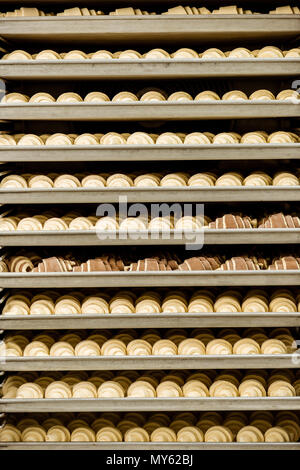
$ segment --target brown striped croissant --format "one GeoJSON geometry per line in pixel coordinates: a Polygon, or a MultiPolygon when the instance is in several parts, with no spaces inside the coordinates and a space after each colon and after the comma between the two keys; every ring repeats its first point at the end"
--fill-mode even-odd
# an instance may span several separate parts
{"type": "Polygon", "coordinates": [[[300,257],[288,256],[283,256],[281,257],[273,260],[272,264],[267,268],[270,270],[299,270],[300,268],[300,257]]]}
{"type": "Polygon", "coordinates": [[[256,226],[257,225],[256,220],[252,220],[250,217],[230,214],[225,214],[224,216],[220,217],[219,217],[214,221],[209,223],[208,227],[214,229],[250,229],[256,226]]]}
{"type": "Polygon", "coordinates": [[[263,218],[262,219],[259,224],[258,228],[300,228],[300,219],[298,216],[286,215],[285,216],[282,212],[280,213],[273,214],[263,218]]]}
{"type": "Polygon", "coordinates": [[[240,256],[236,257],[232,257],[231,259],[227,260],[223,263],[219,269],[222,270],[256,270],[265,269],[267,268],[267,264],[266,260],[260,258],[244,256],[240,256]]]}
{"type": "Polygon", "coordinates": [[[194,257],[187,259],[181,264],[179,266],[179,270],[184,271],[207,270],[215,270],[221,267],[221,259],[217,256],[212,257],[206,256],[200,256],[198,257],[194,257]]]}

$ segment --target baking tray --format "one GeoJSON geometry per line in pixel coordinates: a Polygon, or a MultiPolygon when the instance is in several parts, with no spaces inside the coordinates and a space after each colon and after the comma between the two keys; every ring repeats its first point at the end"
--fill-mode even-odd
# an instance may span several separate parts
{"type": "Polygon", "coordinates": [[[179,271],[170,273],[166,272],[122,272],[118,273],[114,272],[60,273],[0,273],[0,288],[74,288],[97,287],[173,287],[236,286],[300,286],[300,270],[281,271],[203,271],[185,272],[179,271]]]}
{"type": "Polygon", "coordinates": [[[95,161],[174,161],[230,160],[269,160],[300,159],[300,144],[263,144],[259,145],[255,144],[217,145],[183,145],[146,145],[142,146],[132,145],[124,145],[105,146],[101,145],[79,146],[75,145],[71,146],[0,146],[0,162],[52,162],[95,161]]]}
{"type": "Polygon", "coordinates": [[[121,314],[89,315],[50,315],[40,316],[36,315],[22,316],[12,316],[0,315],[0,329],[7,330],[20,330],[65,329],[67,320],[68,329],[93,329],[102,328],[106,329],[135,328],[168,328],[174,324],[179,328],[214,327],[257,327],[300,327],[300,312],[296,313],[277,313],[269,312],[267,313],[201,313],[197,314],[183,313],[172,314],[168,313],[150,314],[121,314]]]}
{"type": "Polygon", "coordinates": [[[203,60],[199,59],[181,60],[167,59],[155,60],[141,59],[133,60],[129,59],[105,60],[88,59],[84,60],[26,60],[22,61],[6,60],[0,61],[0,75],[1,79],[22,80],[92,80],[99,79],[103,80],[116,79],[182,79],[206,77],[251,77],[274,76],[289,76],[298,75],[300,68],[300,59],[289,58],[279,59],[226,59],[216,60],[203,60]]]}
{"type": "Polygon", "coordinates": [[[300,185],[298,186],[293,186],[229,187],[208,187],[197,188],[193,187],[173,188],[165,188],[161,187],[155,188],[116,188],[92,189],[88,188],[68,189],[0,189],[0,204],[67,204],[102,203],[119,203],[121,197],[126,197],[128,203],[145,202],[185,202],[189,203],[194,202],[202,203],[207,202],[255,202],[272,201],[276,202],[295,201],[300,201],[300,185]]]}
{"type": "MultiPolygon", "coordinates": [[[[261,118],[300,117],[300,103],[281,101],[238,101],[234,102],[228,101],[208,101],[183,103],[179,104],[175,102],[163,102],[155,103],[147,102],[123,103],[109,102],[100,104],[83,102],[78,104],[50,103],[38,104],[34,103],[18,104],[0,104],[0,120],[32,120],[63,121],[131,121],[164,120],[176,121],[183,120],[203,120],[261,118]]],[[[1,18],[0,20],[0,36],[1,34],[1,18]]],[[[300,29],[300,18],[299,20],[299,31],[300,29]]]]}
{"type": "Polygon", "coordinates": [[[10,358],[0,357],[1,371],[50,371],[99,370],[165,370],[184,369],[189,370],[194,369],[252,369],[299,368],[300,360],[300,356],[288,354],[284,355],[232,355],[192,356],[143,356],[136,357],[130,356],[76,357],[40,358],[36,357],[28,358],[30,357],[10,358]]]}
{"type": "Polygon", "coordinates": [[[184,232],[174,230],[167,232],[158,232],[151,235],[151,232],[145,231],[136,232],[131,231],[126,238],[120,232],[106,231],[97,233],[95,230],[77,231],[73,230],[61,231],[0,231],[0,246],[89,246],[102,245],[109,246],[156,245],[160,246],[165,245],[185,245],[202,242],[206,245],[258,244],[295,244],[300,243],[300,229],[205,229],[204,231],[184,232]]]}
{"type": "Polygon", "coordinates": [[[38,17],[0,18],[0,37],[14,42],[21,41],[23,45],[28,42],[37,41],[41,44],[47,42],[47,44],[68,42],[89,43],[101,42],[101,44],[111,44],[115,42],[123,43],[147,43],[151,42],[185,44],[192,41],[214,42],[253,39],[258,40],[268,40],[296,38],[299,34],[300,26],[300,15],[276,15],[262,14],[258,15],[203,15],[199,16],[177,15],[137,16],[126,16],[70,17],[38,17]]]}
{"type": "Polygon", "coordinates": [[[238,397],[234,398],[170,398],[135,398],[70,399],[0,399],[0,412],[10,413],[39,412],[103,412],[154,411],[166,411],[170,412],[177,411],[202,411],[241,410],[245,411],[258,410],[270,410],[274,411],[283,410],[300,410],[300,397],[278,398],[271,397],[263,398],[238,397]]]}
{"type": "Polygon", "coordinates": [[[94,450],[101,451],[105,450],[116,451],[122,451],[129,450],[133,451],[146,450],[151,451],[155,450],[178,451],[203,451],[208,450],[212,451],[219,450],[234,450],[239,451],[244,450],[248,451],[255,450],[267,450],[271,451],[286,450],[300,450],[300,443],[184,443],[180,442],[168,443],[158,442],[154,443],[132,442],[92,442],[88,443],[84,442],[65,442],[61,443],[49,442],[36,443],[32,442],[16,443],[14,442],[0,443],[0,450],[23,450],[48,450],[94,450]]]}

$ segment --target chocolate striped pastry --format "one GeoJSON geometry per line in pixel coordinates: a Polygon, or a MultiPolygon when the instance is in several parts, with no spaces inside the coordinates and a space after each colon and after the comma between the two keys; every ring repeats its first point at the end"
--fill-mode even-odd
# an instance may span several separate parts
{"type": "Polygon", "coordinates": [[[237,256],[225,261],[225,263],[223,263],[219,269],[224,270],[259,270],[264,268],[264,263],[260,262],[256,257],[241,256],[237,256]]]}
{"type": "Polygon", "coordinates": [[[38,264],[38,266],[33,269],[32,268],[32,272],[72,272],[73,268],[76,264],[76,262],[58,257],[52,257],[44,259],[38,264]]]}
{"type": "Polygon", "coordinates": [[[219,217],[214,221],[209,223],[208,227],[214,229],[242,229],[253,228],[255,225],[255,221],[250,218],[251,217],[229,214],[225,214],[224,216],[220,217],[219,217]]]}
{"type": "Polygon", "coordinates": [[[187,259],[181,264],[179,266],[179,270],[184,271],[206,270],[214,270],[220,268],[221,264],[221,259],[217,256],[212,257],[206,256],[201,256],[199,257],[194,257],[187,259]]]}
{"type": "Polygon", "coordinates": [[[288,256],[283,256],[281,257],[273,260],[272,264],[267,268],[270,270],[299,270],[300,268],[300,257],[288,256]]]}
{"type": "Polygon", "coordinates": [[[262,219],[259,224],[258,228],[300,228],[300,218],[297,216],[288,215],[284,215],[281,211],[280,213],[273,214],[263,218],[262,219]]]}

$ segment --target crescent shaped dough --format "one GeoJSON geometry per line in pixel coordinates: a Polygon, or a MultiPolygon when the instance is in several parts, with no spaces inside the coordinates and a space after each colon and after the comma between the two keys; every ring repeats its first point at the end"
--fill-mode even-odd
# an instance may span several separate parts
{"type": "Polygon", "coordinates": [[[26,188],[28,187],[26,179],[19,175],[8,175],[1,180],[0,185],[1,188],[16,188],[14,189],[22,188],[26,188]]]}
{"type": "Polygon", "coordinates": [[[95,135],[87,133],[85,133],[76,137],[74,141],[74,145],[98,145],[99,143],[99,141],[95,135]]]}
{"type": "Polygon", "coordinates": [[[54,313],[58,315],[71,315],[80,314],[81,312],[81,307],[80,303],[75,297],[65,298],[62,297],[57,300],[55,305],[55,309],[54,313]]]}
{"type": "Polygon", "coordinates": [[[263,144],[267,143],[267,141],[266,137],[262,134],[258,132],[250,132],[245,134],[244,134],[241,139],[241,143],[244,144],[263,144]]]}
{"type": "Polygon", "coordinates": [[[251,100],[274,100],[275,98],[275,96],[268,90],[260,89],[262,90],[257,90],[250,95],[249,98],[251,100]]]}
{"type": "Polygon", "coordinates": [[[90,230],[94,228],[94,226],[93,224],[88,218],[84,217],[77,217],[71,221],[68,228],[71,230],[90,230]]]}
{"type": "Polygon", "coordinates": [[[121,297],[119,298],[115,297],[117,298],[112,299],[110,303],[110,310],[112,314],[116,314],[120,313],[124,314],[125,313],[135,313],[135,309],[133,304],[132,301],[125,297],[121,297]]]}
{"type": "Polygon", "coordinates": [[[136,132],[128,136],[126,144],[127,143],[129,145],[151,145],[155,144],[155,142],[151,136],[148,133],[144,132],[136,132]]]}
{"type": "Polygon", "coordinates": [[[167,101],[172,102],[180,102],[193,101],[193,99],[191,95],[189,93],[181,91],[178,91],[173,93],[168,97],[167,101]]]}
{"type": "Polygon", "coordinates": [[[82,60],[87,59],[87,55],[82,51],[78,50],[73,50],[71,51],[70,51],[64,55],[64,60],[82,60]]]}
{"type": "Polygon", "coordinates": [[[133,180],[127,175],[123,174],[113,174],[107,178],[107,182],[106,183],[107,187],[118,187],[123,188],[130,187],[134,186],[133,180]]]}
{"type": "Polygon", "coordinates": [[[81,184],[79,180],[74,175],[70,175],[66,174],[67,175],[61,175],[56,178],[55,178],[53,186],[55,188],[77,188],[81,186],[81,184]]]}
{"type": "MultiPolygon", "coordinates": [[[[37,146],[44,145],[44,143],[42,139],[38,136],[33,134],[26,134],[19,139],[18,144],[19,145],[27,146],[30,145],[30,146],[32,145],[37,146]]],[[[2,135],[1,137],[3,137],[2,135]]]]}
{"type": "Polygon", "coordinates": [[[111,231],[115,231],[119,229],[119,225],[117,220],[115,218],[109,217],[101,217],[97,222],[95,226],[97,232],[105,231],[109,230],[111,231]]]}
{"type": "Polygon", "coordinates": [[[95,59],[104,60],[108,60],[113,59],[113,55],[110,51],[104,50],[99,50],[92,54],[90,58],[94,60],[95,59]]]}
{"type": "Polygon", "coordinates": [[[107,426],[100,428],[96,435],[96,441],[99,442],[122,442],[123,438],[121,432],[116,428],[110,426],[107,426]]]}
{"type": "Polygon", "coordinates": [[[211,397],[238,397],[239,393],[237,387],[232,383],[225,380],[218,380],[213,383],[209,389],[209,393],[211,397]]]}
{"type": "Polygon", "coordinates": [[[110,132],[102,136],[100,140],[100,144],[105,145],[121,145],[126,144],[126,139],[120,134],[114,132],[110,132]]]}
{"type": "Polygon", "coordinates": [[[283,342],[277,339],[269,339],[265,341],[264,341],[261,346],[261,353],[264,354],[287,354],[287,348],[283,342]]]}
{"type": "Polygon", "coordinates": [[[297,91],[296,90],[292,90],[288,89],[287,90],[283,90],[276,96],[276,100],[299,100],[299,95],[297,91]]]}
{"type": "Polygon", "coordinates": [[[39,220],[34,217],[27,217],[29,218],[20,219],[22,220],[18,223],[17,230],[28,231],[26,230],[33,231],[38,231],[43,229],[43,227],[39,220]]]}
{"type": "Polygon", "coordinates": [[[40,426],[30,426],[25,429],[22,433],[21,441],[24,442],[45,442],[46,438],[46,433],[44,429],[40,426]]]}
{"type": "Polygon", "coordinates": [[[1,103],[6,103],[8,104],[13,103],[25,103],[29,102],[29,97],[20,93],[16,93],[15,92],[7,94],[1,99],[1,103]]]}
{"type": "Polygon", "coordinates": [[[171,429],[166,427],[159,427],[153,431],[150,438],[151,442],[176,442],[176,436],[175,432],[171,429]]]}
{"type": "Polygon", "coordinates": [[[226,93],[222,96],[222,100],[228,101],[243,100],[248,100],[248,99],[247,95],[243,92],[239,90],[233,90],[226,93]]]}
{"type": "Polygon", "coordinates": [[[161,179],[160,185],[163,187],[183,187],[187,186],[188,180],[187,174],[178,172],[179,173],[174,173],[168,174],[161,179]]]}
{"type": "Polygon", "coordinates": [[[166,101],[166,99],[162,93],[152,90],[154,91],[149,91],[145,93],[140,97],[140,101],[143,102],[157,102],[166,101]]]}
{"type": "Polygon", "coordinates": [[[39,92],[35,94],[29,99],[29,103],[52,103],[56,101],[54,97],[48,93],[44,92],[39,92]]]}
{"type": "Polygon", "coordinates": [[[290,439],[288,434],[287,431],[282,428],[278,426],[274,427],[272,427],[268,429],[265,433],[264,438],[265,438],[265,442],[290,442],[290,439]]]}
{"type": "Polygon", "coordinates": [[[201,92],[195,96],[194,101],[200,101],[205,100],[216,101],[220,100],[220,98],[218,94],[212,91],[208,90],[201,92]]]}
{"type": "Polygon", "coordinates": [[[132,356],[148,356],[152,354],[152,348],[150,344],[147,341],[139,339],[135,339],[128,343],[127,348],[127,355],[132,356]]]}
{"type": "Polygon", "coordinates": [[[247,49],[242,47],[238,47],[240,48],[236,48],[229,52],[228,57],[229,58],[235,58],[239,59],[248,58],[253,58],[253,55],[250,50],[247,49]]]}
{"type": "Polygon", "coordinates": [[[146,224],[142,217],[129,217],[121,221],[119,226],[119,230],[122,231],[143,231],[147,230],[147,222],[146,224]]]}
{"type": "Polygon", "coordinates": [[[125,91],[122,91],[114,96],[112,100],[112,102],[134,102],[138,101],[138,100],[137,96],[133,93],[125,91]]]}
{"type": "Polygon", "coordinates": [[[215,186],[242,186],[243,182],[243,178],[242,175],[236,172],[228,172],[230,173],[226,173],[219,177],[216,181],[215,186]]]}
{"type": "Polygon", "coordinates": [[[232,346],[228,341],[221,339],[215,339],[211,341],[206,345],[206,354],[211,355],[217,355],[221,354],[224,355],[228,355],[232,354],[232,346]]]}
{"type": "Polygon", "coordinates": [[[158,187],[160,184],[160,178],[154,174],[143,174],[145,175],[141,175],[135,178],[134,182],[134,186],[137,187],[158,187]]]}
{"type": "Polygon", "coordinates": [[[65,426],[59,425],[55,425],[51,427],[50,427],[47,432],[46,439],[47,442],[69,442],[71,436],[69,431],[65,426]]]}
{"type": "Polygon", "coordinates": [[[93,430],[87,427],[77,427],[72,433],[71,436],[71,442],[95,442],[96,438],[95,434],[93,430]]]}
{"type": "Polygon", "coordinates": [[[39,300],[33,301],[30,307],[30,314],[33,315],[50,315],[54,314],[54,305],[53,301],[45,299],[41,299],[39,300]]]}
{"type": "Polygon", "coordinates": [[[241,308],[239,300],[235,297],[230,295],[222,294],[217,299],[214,304],[214,311],[217,312],[227,312],[234,313],[241,312],[241,308]]]}
{"type": "Polygon", "coordinates": [[[177,432],[177,442],[203,442],[204,440],[204,435],[202,431],[202,430],[195,426],[186,426],[182,428],[177,432]]]}
{"type": "Polygon", "coordinates": [[[169,53],[162,49],[158,48],[148,51],[144,56],[144,59],[151,59],[155,60],[166,59],[170,59],[171,57],[169,53]]]}
{"type": "Polygon", "coordinates": [[[50,356],[57,357],[71,357],[75,355],[73,346],[70,344],[64,341],[60,341],[52,345],[50,352],[50,356]]]}
{"type": "Polygon", "coordinates": [[[129,387],[127,391],[127,395],[128,397],[147,398],[152,398],[156,397],[156,393],[155,389],[150,383],[145,381],[139,380],[140,381],[133,382],[129,387]]]}
{"type": "MultiPolygon", "coordinates": [[[[12,136],[8,134],[1,134],[0,137],[0,145],[15,145],[17,144],[17,140],[16,136],[12,136]]],[[[22,135],[21,138],[23,137],[22,135]]],[[[35,137],[37,137],[36,135],[35,137]]],[[[19,144],[19,141],[18,142],[19,144]]]]}
{"type": "Polygon", "coordinates": [[[134,50],[126,50],[121,52],[118,58],[121,59],[129,59],[136,60],[142,58],[141,54],[138,52],[134,50]]]}
{"type": "Polygon", "coordinates": [[[205,355],[205,346],[200,340],[193,338],[190,338],[186,339],[181,342],[180,343],[178,347],[178,355],[205,355]]]}
{"type": "Polygon", "coordinates": [[[239,396],[244,397],[242,396],[249,397],[266,397],[266,392],[264,387],[262,383],[258,380],[244,380],[239,386],[239,396]]]}
{"type": "Polygon", "coordinates": [[[267,392],[268,396],[273,397],[291,397],[296,396],[296,393],[294,387],[288,382],[281,380],[276,380],[268,387],[268,391],[267,392]]]}
{"type": "Polygon", "coordinates": [[[42,188],[49,189],[53,187],[53,182],[50,178],[45,175],[39,175],[31,177],[28,181],[28,187],[31,188],[42,188]]]}
{"type": "Polygon", "coordinates": [[[72,145],[73,143],[72,139],[67,135],[61,133],[57,133],[48,137],[45,142],[45,145],[52,146],[68,145],[72,145]]]}
{"type": "Polygon", "coordinates": [[[52,50],[45,50],[41,51],[36,55],[35,60],[60,60],[61,58],[60,54],[52,50]]]}
{"type": "Polygon", "coordinates": [[[21,442],[22,438],[20,430],[14,426],[9,424],[5,424],[1,429],[0,427],[0,442],[21,442]]]}
{"type": "MultiPolygon", "coordinates": [[[[183,386],[182,388],[183,396],[188,398],[209,397],[209,392],[208,388],[206,384],[199,380],[188,380],[183,386]]],[[[209,384],[208,381],[207,384],[209,384]]]]}
{"type": "Polygon", "coordinates": [[[28,356],[37,357],[49,356],[49,349],[45,344],[40,341],[33,341],[26,346],[23,352],[24,357],[28,356]]]}
{"type": "Polygon", "coordinates": [[[43,230],[56,231],[63,231],[68,229],[68,225],[66,223],[63,219],[55,218],[56,217],[48,219],[44,224],[43,229],[43,230]]]}
{"type": "Polygon", "coordinates": [[[21,50],[16,50],[8,54],[4,57],[3,55],[2,60],[10,60],[19,61],[28,60],[32,60],[32,55],[25,51],[21,50]]]}
{"type": "Polygon", "coordinates": [[[82,314],[108,314],[109,312],[109,308],[108,303],[104,298],[96,296],[90,296],[92,297],[87,297],[82,304],[81,308],[82,312],[82,314]]]}
{"type": "Polygon", "coordinates": [[[240,137],[238,134],[230,132],[231,133],[224,132],[218,134],[213,137],[213,144],[223,145],[224,144],[236,144],[240,143],[240,137]]]}
{"type": "Polygon", "coordinates": [[[156,389],[156,396],[160,398],[173,398],[182,397],[183,395],[181,388],[177,383],[170,381],[164,381],[159,384],[156,389]]]}
{"type": "Polygon", "coordinates": [[[45,391],[45,398],[52,399],[58,399],[56,398],[63,399],[72,398],[72,391],[70,386],[66,383],[62,381],[55,381],[48,385],[48,386],[45,391]]]}
{"type": "Polygon", "coordinates": [[[107,381],[100,385],[98,389],[98,398],[123,398],[125,395],[124,387],[119,383],[115,381],[107,381]]]}
{"type": "Polygon", "coordinates": [[[97,389],[95,385],[90,382],[86,381],[84,382],[80,382],[76,384],[73,385],[72,390],[72,398],[97,398],[97,389]]]}
{"type": "Polygon", "coordinates": [[[187,145],[207,145],[212,143],[208,136],[203,133],[199,132],[195,132],[193,133],[187,134],[184,140],[184,144],[187,145]]]}
{"type": "Polygon", "coordinates": [[[284,57],[281,50],[279,48],[272,46],[266,46],[258,51],[256,57],[259,58],[282,58],[284,57]]]}
{"type": "Polygon", "coordinates": [[[245,426],[240,429],[237,434],[236,439],[237,442],[264,442],[264,436],[262,432],[256,427],[252,425],[248,426],[245,426]]]}
{"type": "Polygon", "coordinates": [[[263,172],[258,171],[253,173],[252,173],[244,179],[243,184],[245,186],[267,186],[272,185],[272,179],[270,176],[263,172]]]}
{"type": "Polygon", "coordinates": [[[179,49],[170,56],[174,59],[180,60],[183,59],[199,59],[199,55],[195,50],[187,48],[182,48],[180,49],[179,49]]]}
{"type": "Polygon", "coordinates": [[[2,311],[2,315],[26,315],[30,314],[30,309],[27,303],[21,300],[13,300],[8,303],[7,302],[2,311]]]}
{"type": "Polygon", "coordinates": [[[299,181],[297,177],[293,174],[288,172],[278,172],[280,173],[276,173],[273,179],[273,186],[297,186],[299,185],[299,181]]]}
{"type": "Polygon", "coordinates": [[[242,311],[245,312],[256,312],[254,313],[261,312],[268,312],[268,304],[264,299],[257,296],[251,296],[244,300],[242,304],[242,311]]]}
{"type": "Polygon", "coordinates": [[[177,348],[176,344],[171,341],[166,339],[162,339],[155,342],[152,348],[152,355],[156,356],[159,355],[177,355],[177,348]]]}
{"type": "Polygon", "coordinates": [[[16,398],[25,399],[42,399],[44,396],[44,392],[42,388],[42,387],[35,383],[31,383],[29,382],[24,384],[19,387],[16,394],[16,398]]]}
{"type": "Polygon", "coordinates": [[[208,60],[215,59],[226,58],[225,54],[219,49],[215,48],[209,48],[202,53],[201,58],[201,59],[208,60]]]}
{"type": "Polygon", "coordinates": [[[76,93],[72,92],[67,92],[62,94],[56,99],[57,103],[76,103],[81,102],[83,101],[80,95],[76,93]]]}
{"type": "Polygon", "coordinates": [[[181,139],[177,134],[169,132],[162,133],[164,134],[159,135],[156,141],[156,144],[159,145],[180,145],[183,143],[181,139]]]}
{"type": "Polygon", "coordinates": [[[101,350],[101,354],[104,356],[123,356],[127,354],[126,345],[121,341],[117,339],[113,339],[106,341],[102,346],[101,350]]]}
{"type": "Polygon", "coordinates": [[[226,426],[212,426],[205,432],[204,441],[207,442],[221,442],[225,443],[226,442],[233,442],[233,435],[230,429],[225,427],[226,426]]]}
{"type": "Polygon", "coordinates": [[[236,342],[233,347],[233,354],[242,354],[246,355],[251,354],[260,354],[260,347],[258,343],[254,340],[250,338],[243,338],[236,342]]]}
{"type": "Polygon", "coordinates": [[[84,340],[80,342],[75,346],[75,356],[88,356],[90,357],[95,356],[99,356],[101,355],[101,351],[99,346],[95,341],[89,340],[84,340]]]}
{"type": "Polygon", "coordinates": [[[144,429],[140,427],[134,427],[136,428],[132,428],[127,431],[126,432],[124,436],[124,441],[127,442],[149,442],[150,438],[148,432],[144,429]]]}

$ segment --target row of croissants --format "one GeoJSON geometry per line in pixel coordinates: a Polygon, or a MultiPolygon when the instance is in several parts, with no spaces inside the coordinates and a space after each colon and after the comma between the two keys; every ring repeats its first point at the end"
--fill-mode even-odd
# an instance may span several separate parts
{"type": "Polygon", "coordinates": [[[24,332],[10,333],[0,344],[0,356],[22,357],[72,357],[79,356],[86,357],[109,356],[139,356],[214,355],[285,354],[292,353],[298,349],[293,335],[288,328],[277,328],[267,333],[263,328],[256,328],[249,328],[243,332],[232,328],[226,328],[217,333],[208,328],[204,329],[198,328],[190,332],[183,329],[174,329],[163,332],[153,329],[149,329],[139,333],[133,329],[121,330],[113,335],[105,330],[96,330],[89,333],[73,331],[58,335],[46,332],[31,336],[25,335],[24,332]]]}
{"type": "Polygon", "coordinates": [[[250,370],[243,373],[239,370],[207,371],[198,371],[194,372],[177,370],[168,372],[160,370],[143,372],[131,371],[123,371],[114,373],[110,371],[97,371],[89,375],[84,371],[71,371],[65,374],[61,372],[46,372],[40,375],[22,374],[8,376],[3,383],[2,390],[3,398],[38,399],[47,398],[51,399],[86,398],[122,398],[126,397],[141,398],[178,398],[182,397],[191,398],[217,397],[221,398],[238,397],[291,397],[300,395],[300,384],[299,371],[279,369],[269,372],[258,370],[250,370]]]}
{"type": "Polygon", "coordinates": [[[163,173],[148,173],[144,174],[136,173],[127,174],[121,173],[111,173],[91,174],[86,172],[71,174],[66,174],[50,173],[42,175],[29,173],[25,174],[10,174],[2,178],[0,182],[0,188],[4,189],[9,188],[21,189],[26,188],[62,189],[91,188],[128,188],[133,187],[142,188],[165,187],[210,187],[214,186],[218,187],[231,186],[300,186],[300,170],[296,168],[294,172],[284,171],[278,171],[272,176],[262,170],[254,171],[246,177],[238,171],[227,172],[220,175],[209,171],[191,175],[185,172],[163,173]]]}
{"type": "Polygon", "coordinates": [[[44,230],[48,231],[81,230],[96,230],[96,232],[127,231],[155,231],[166,232],[170,230],[185,231],[195,231],[205,229],[275,229],[279,228],[284,229],[300,228],[300,218],[296,213],[288,214],[278,213],[264,216],[258,219],[240,214],[226,214],[212,220],[207,216],[184,216],[177,219],[170,217],[156,217],[147,219],[139,217],[128,217],[124,218],[104,216],[105,217],[98,217],[94,215],[84,216],[74,211],[65,214],[60,217],[55,211],[46,211],[41,214],[22,213],[22,212],[12,215],[0,217],[0,231],[37,231],[44,230]]]}
{"type": "Polygon", "coordinates": [[[6,298],[2,311],[2,315],[64,315],[143,314],[154,314],[189,313],[193,314],[210,313],[233,313],[246,312],[253,313],[276,312],[287,313],[300,311],[300,291],[282,288],[269,292],[263,289],[255,288],[244,292],[237,289],[228,289],[221,292],[211,289],[201,289],[193,291],[178,290],[174,291],[146,290],[138,292],[125,290],[120,290],[116,292],[109,292],[96,290],[86,291],[71,291],[62,295],[61,292],[48,290],[37,293],[26,291],[21,291],[6,298]]]}
{"type": "Polygon", "coordinates": [[[138,255],[130,258],[113,254],[102,254],[95,258],[87,259],[84,260],[76,258],[71,254],[66,254],[62,256],[53,256],[45,258],[35,253],[21,253],[11,256],[4,255],[0,260],[0,272],[33,273],[61,272],[70,273],[97,272],[158,272],[175,271],[229,271],[294,270],[300,270],[300,257],[292,254],[282,254],[273,258],[256,257],[251,254],[244,254],[237,256],[228,257],[224,255],[209,255],[195,256],[185,259],[181,259],[174,253],[162,252],[164,253],[157,252],[144,259],[140,259],[138,255]]]}
{"type": "MultiPolygon", "coordinates": [[[[117,8],[112,11],[105,11],[85,8],[74,7],[68,8],[61,12],[56,13],[52,12],[47,12],[37,9],[39,8],[24,7],[3,13],[0,13],[0,17],[24,17],[65,16],[96,16],[109,15],[113,16],[158,15],[210,15],[208,14],[227,15],[258,15],[262,12],[253,12],[249,9],[244,9],[235,5],[223,6],[220,7],[211,11],[205,7],[198,8],[193,6],[182,6],[169,7],[166,12],[148,12],[139,8],[127,7],[117,8]]],[[[296,6],[284,5],[268,11],[269,14],[300,14],[300,9],[296,6]]]]}
{"type": "Polygon", "coordinates": [[[169,95],[164,90],[147,88],[146,91],[142,90],[136,94],[128,91],[122,91],[118,93],[111,98],[104,92],[96,91],[90,92],[83,99],[78,93],[72,92],[65,92],[55,98],[50,94],[46,92],[38,92],[30,97],[24,94],[17,92],[12,92],[7,94],[2,97],[1,102],[5,104],[28,103],[48,104],[55,103],[75,104],[78,103],[103,103],[107,102],[120,103],[147,102],[179,102],[218,101],[237,101],[241,100],[262,101],[266,100],[289,101],[296,102],[300,99],[297,91],[290,89],[281,90],[276,96],[269,90],[264,89],[256,90],[248,97],[246,93],[240,90],[235,90],[229,91],[220,96],[214,91],[208,90],[200,92],[193,99],[192,95],[184,91],[177,91],[169,95]]]}
{"type": "Polygon", "coordinates": [[[284,50],[274,46],[266,46],[262,48],[252,51],[244,47],[238,47],[232,50],[227,51],[223,51],[217,48],[209,48],[200,53],[193,49],[187,48],[181,48],[173,52],[168,52],[164,49],[158,48],[153,49],[145,53],[141,53],[135,50],[130,49],[121,51],[113,52],[106,50],[99,50],[95,52],[87,53],[80,50],[74,50],[59,53],[53,50],[48,49],[32,54],[23,50],[15,50],[2,56],[1,60],[11,60],[15,61],[34,60],[84,60],[88,59],[93,60],[108,60],[115,59],[136,60],[141,59],[156,60],[177,59],[175,60],[198,59],[208,60],[229,59],[253,59],[258,58],[263,59],[274,58],[272,59],[289,58],[296,58],[300,56],[300,48],[295,48],[284,50]]]}
{"type": "Polygon", "coordinates": [[[297,442],[300,437],[300,423],[298,415],[291,411],[280,411],[274,414],[269,411],[254,411],[249,415],[243,412],[231,411],[223,415],[218,412],[210,412],[194,413],[186,411],[173,414],[160,412],[147,414],[139,412],[129,412],[122,415],[114,412],[95,415],[94,413],[82,412],[77,414],[71,413],[58,413],[19,418],[18,415],[9,415],[5,423],[0,429],[0,442],[134,442],[261,442],[297,442]]]}
{"type": "Polygon", "coordinates": [[[300,143],[300,138],[299,134],[295,132],[277,131],[270,134],[264,131],[259,130],[257,131],[249,132],[242,135],[236,132],[224,132],[216,134],[209,132],[193,132],[188,134],[180,132],[166,132],[161,134],[157,134],[144,132],[125,133],[109,132],[105,134],[99,133],[93,134],[89,133],[79,134],[67,134],[61,133],[36,135],[34,134],[25,134],[21,133],[12,135],[0,133],[0,145],[37,146],[94,145],[172,145],[208,145],[213,144],[217,145],[232,144],[285,144],[300,143]]]}

